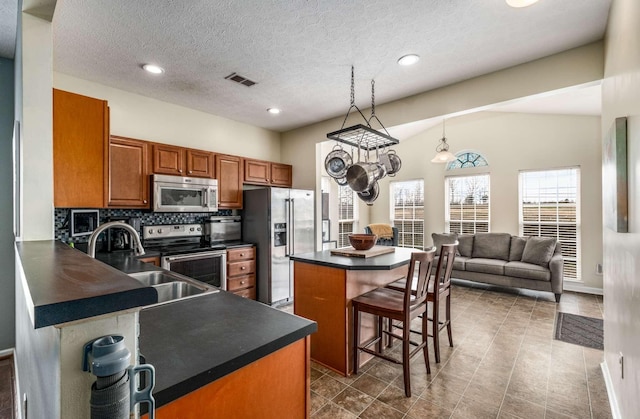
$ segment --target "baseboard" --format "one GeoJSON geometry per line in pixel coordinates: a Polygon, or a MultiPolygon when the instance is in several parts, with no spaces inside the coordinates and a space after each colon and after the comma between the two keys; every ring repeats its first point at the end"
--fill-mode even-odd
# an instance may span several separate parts
{"type": "MultiPolygon", "coordinates": [[[[0,358],[3,357],[13,355],[15,354],[15,352],[14,348],[8,348],[10,349],[0,350],[0,358]]],[[[14,358],[15,360],[15,355],[14,358]]]]}
{"type": "Polygon", "coordinates": [[[586,286],[579,282],[564,281],[563,288],[565,291],[569,291],[590,294],[599,295],[603,295],[603,289],[601,288],[590,287],[586,286]]]}
{"type": "Polygon", "coordinates": [[[608,367],[606,361],[601,363],[601,367],[607,391],[612,415],[613,419],[622,419],[622,415],[621,415],[613,387],[613,385],[608,367]]]}

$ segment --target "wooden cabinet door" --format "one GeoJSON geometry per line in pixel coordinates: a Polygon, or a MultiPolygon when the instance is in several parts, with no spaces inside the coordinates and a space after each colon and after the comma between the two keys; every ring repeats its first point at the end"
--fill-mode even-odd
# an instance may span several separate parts
{"type": "Polygon", "coordinates": [[[290,165],[275,163],[271,163],[271,184],[280,186],[292,187],[292,166],[290,165]]]}
{"type": "Polygon", "coordinates": [[[242,209],[242,192],[243,172],[242,157],[216,154],[215,159],[216,178],[218,179],[218,205],[220,209],[242,209]]]}
{"type": "Polygon", "coordinates": [[[185,160],[185,149],[181,147],[163,144],[153,144],[153,174],[163,174],[181,176],[185,176],[184,172],[185,160]]]}
{"type": "Polygon", "coordinates": [[[54,182],[54,207],[100,208],[105,206],[105,158],[109,128],[109,112],[107,101],[92,98],[64,91],[53,89],[53,150],[54,182]]]}
{"type": "Polygon", "coordinates": [[[215,174],[214,167],[214,153],[200,150],[186,149],[187,172],[187,176],[214,178],[215,174]]]}
{"type": "Polygon", "coordinates": [[[148,161],[148,142],[123,137],[111,136],[109,144],[108,206],[120,208],[149,208],[149,184],[148,161]]]}
{"type": "Polygon", "coordinates": [[[268,185],[270,181],[271,176],[270,163],[265,161],[253,160],[245,159],[244,164],[244,183],[263,184],[268,185]]]}

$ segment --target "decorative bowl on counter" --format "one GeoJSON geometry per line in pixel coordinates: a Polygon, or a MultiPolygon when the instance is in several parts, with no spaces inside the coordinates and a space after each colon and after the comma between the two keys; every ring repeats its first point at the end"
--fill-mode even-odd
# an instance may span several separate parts
{"type": "Polygon", "coordinates": [[[351,245],[354,249],[359,250],[369,250],[376,244],[377,236],[373,234],[349,234],[348,237],[351,245]]]}

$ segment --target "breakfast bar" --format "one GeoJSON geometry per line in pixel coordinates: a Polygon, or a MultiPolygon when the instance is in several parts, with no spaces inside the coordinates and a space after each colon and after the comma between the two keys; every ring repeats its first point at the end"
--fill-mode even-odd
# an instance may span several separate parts
{"type": "MultiPolygon", "coordinates": [[[[412,252],[420,250],[409,248],[393,247],[389,253],[368,257],[353,257],[336,255],[330,250],[294,255],[290,257],[294,262],[294,314],[317,321],[318,331],[311,336],[311,359],[345,376],[349,376],[353,371],[353,320],[351,299],[406,276],[412,252]]],[[[363,314],[361,333],[363,340],[374,335],[374,317],[363,314]]],[[[362,356],[362,363],[369,359],[362,356]]],[[[381,247],[376,245],[372,250],[381,247]]]]}

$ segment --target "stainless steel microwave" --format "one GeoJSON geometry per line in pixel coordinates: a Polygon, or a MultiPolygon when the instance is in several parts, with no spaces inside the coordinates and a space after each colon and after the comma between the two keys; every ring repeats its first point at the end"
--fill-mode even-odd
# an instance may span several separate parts
{"type": "Polygon", "coordinates": [[[164,175],[153,175],[153,210],[156,212],[214,212],[218,210],[218,185],[216,179],[183,177],[164,175]]]}

